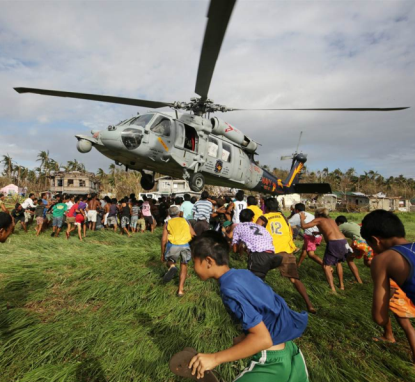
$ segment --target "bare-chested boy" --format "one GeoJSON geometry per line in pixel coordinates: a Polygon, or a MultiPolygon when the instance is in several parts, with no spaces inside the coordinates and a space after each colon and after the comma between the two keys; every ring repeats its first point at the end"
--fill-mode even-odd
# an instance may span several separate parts
{"type": "Polygon", "coordinates": [[[308,223],[305,223],[305,215],[302,213],[300,214],[301,228],[305,229],[313,227],[317,227],[324,238],[326,242],[326,248],[323,260],[323,268],[330,287],[335,294],[336,290],[333,281],[332,266],[336,266],[337,273],[339,278],[339,286],[341,290],[344,290],[343,274],[343,270],[341,262],[345,262],[348,251],[348,243],[344,235],[340,231],[335,221],[329,217],[329,211],[325,208],[316,210],[315,219],[308,223]]]}
{"type": "Polygon", "coordinates": [[[87,215],[89,227],[90,230],[95,231],[97,218],[97,210],[100,206],[100,202],[97,199],[97,198],[96,194],[92,194],[91,198],[88,202],[88,210],[87,215]]]}

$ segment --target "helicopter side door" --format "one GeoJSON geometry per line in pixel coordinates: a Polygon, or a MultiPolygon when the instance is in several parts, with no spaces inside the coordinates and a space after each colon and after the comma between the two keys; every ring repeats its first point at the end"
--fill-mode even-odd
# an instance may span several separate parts
{"type": "Polygon", "coordinates": [[[176,120],[175,123],[175,137],[174,148],[175,146],[174,154],[172,154],[173,159],[181,166],[189,169],[193,169],[197,164],[198,155],[199,151],[199,137],[197,131],[192,127],[181,122],[176,120]]]}

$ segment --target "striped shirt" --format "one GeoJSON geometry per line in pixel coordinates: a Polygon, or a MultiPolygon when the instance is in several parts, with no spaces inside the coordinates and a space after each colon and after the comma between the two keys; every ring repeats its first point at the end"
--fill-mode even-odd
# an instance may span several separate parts
{"type": "Polygon", "coordinates": [[[195,203],[193,208],[194,218],[196,220],[205,220],[209,222],[212,211],[213,206],[211,202],[207,200],[200,200],[195,203]]]}

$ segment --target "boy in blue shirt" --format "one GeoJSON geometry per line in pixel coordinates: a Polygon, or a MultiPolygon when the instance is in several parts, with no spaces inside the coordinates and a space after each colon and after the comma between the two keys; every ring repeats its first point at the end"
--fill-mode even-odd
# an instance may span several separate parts
{"type": "Polygon", "coordinates": [[[263,382],[273,381],[286,382],[308,382],[308,373],[302,353],[292,341],[302,335],[307,325],[308,317],[306,312],[298,313],[289,309],[284,299],[275,293],[272,288],[248,270],[229,268],[229,249],[227,241],[220,233],[212,231],[206,231],[191,242],[192,255],[194,262],[194,270],[202,281],[212,278],[219,281],[221,298],[227,310],[235,320],[241,324],[244,332],[241,336],[234,339],[234,345],[228,349],[212,354],[198,354],[193,357],[189,364],[193,376],[202,379],[206,371],[211,370],[222,363],[234,361],[253,356],[249,366],[234,380],[240,382],[258,381],[263,382]]]}

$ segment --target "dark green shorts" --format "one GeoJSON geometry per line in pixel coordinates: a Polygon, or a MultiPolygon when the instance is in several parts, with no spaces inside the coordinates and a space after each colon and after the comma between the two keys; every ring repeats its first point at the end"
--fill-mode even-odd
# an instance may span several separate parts
{"type": "Polygon", "coordinates": [[[290,341],[285,343],[285,349],[277,351],[262,351],[253,356],[250,365],[233,381],[242,382],[309,382],[308,373],[304,358],[300,350],[293,342],[290,341]]]}

